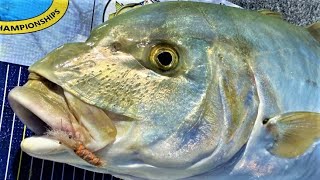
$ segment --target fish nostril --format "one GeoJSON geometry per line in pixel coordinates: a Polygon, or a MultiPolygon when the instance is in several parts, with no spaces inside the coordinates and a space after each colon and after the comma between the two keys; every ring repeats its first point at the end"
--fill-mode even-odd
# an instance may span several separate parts
{"type": "Polygon", "coordinates": [[[267,124],[270,119],[271,118],[264,118],[262,122],[265,126],[266,122],[267,124]]]}
{"type": "Polygon", "coordinates": [[[116,52],[120,50],[121,48],[121,44],[119,42],[115,42],[111,44],[111,50],[112,52],[116,52]]]}

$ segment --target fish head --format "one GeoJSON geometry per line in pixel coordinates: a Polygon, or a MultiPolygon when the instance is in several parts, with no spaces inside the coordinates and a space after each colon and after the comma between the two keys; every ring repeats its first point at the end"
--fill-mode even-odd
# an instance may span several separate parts
{"type": "Polygon", "coordinates": [[[202,12],[193,6],[205,7],[197,3],[168,2],[149,5],[127,12],[115,17],[93,30],[87,42],[66,44],[55,50],[29,68],[30,76],[26,84],[11,91],[9,95],[10,104],[16,113],[29,128],[40,135],[23,139],[21,146],[23,150],[33,156],[60,162],[99,172],[154,178],[166,176],[180,178],[200,173],[222,164],[232,157],[246,142],[252,125],[251,121],[256,112],[257,102],[253,80],[248,78],[247,67],[235,67],[234,62],[224,62],[225,66],[221,66],[221,56],[234,52],[230,44],[225,48],[222,40],[213,45],[219,35],[212,30],[202,12]],[[97,167],[84,161],[75,154],[73,150],[44,134],[48,129],[61,130],[69,134],[107,163],[104,167],[97,167]],[[240,73],[225,73],[227,66],[240,73]],[[251,99],[244,102],[243,96],[251,99]],[[240,101],[236,100],[239,93],[240,101]]]}

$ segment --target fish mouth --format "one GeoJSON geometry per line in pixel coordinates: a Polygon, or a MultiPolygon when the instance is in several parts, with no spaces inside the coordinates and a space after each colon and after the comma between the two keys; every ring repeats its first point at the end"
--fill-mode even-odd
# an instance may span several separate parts
{"type": "Polygon", "coordinates": [[[113,122],[109,117],[114,115],[82,101],[68,92],[58,85],[44,78],[33,73],[30,73],[27,83],[23,86],[14,88],[9,94],[8,98],[10,105],[15,113],[28,128],[36,134],[35,136],[28,137],[21,142],[21,149],[32,156],[48,159],[44,157],[44,155],[60,153],[67,150],[72,150],[68,144],[61,144],[59,137],[51,136],[50,135],[52,131],[63,133],[73,139],[82,143],[85,147],[91,151],[97,151],[113,143],[117,134],[117,130],[113,122]]]}

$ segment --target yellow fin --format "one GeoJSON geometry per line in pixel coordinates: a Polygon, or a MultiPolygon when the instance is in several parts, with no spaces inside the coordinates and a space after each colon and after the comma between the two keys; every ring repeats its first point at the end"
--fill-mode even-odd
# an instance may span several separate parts
{"type": "Polygon", "coordinates": [[[258,10],[259,13],[269,16],[281,19],[283,19],[282,16],[282,14],[278,12],[275,12],[271,10],[265,9],[260,9],[262,10],[258,10]]]}
{"type": "Polygon", "coordinates": [[[308,112],[291,112],[277,116],[269,120],[265,125],[267,129],[272,135],[275,141],[270,151],[271,153],[282,157],[289,158],[293,158],[298,156],[304,153],[320,136],[320,113],[308,112]]]}
{"type": "Polygon", "coordinates": [[[140,7],[141,5],[141,3],[132,3],[124,5],[119,3],[116,0],[116,5],[115,3],[116,8],[116,12],[109,14],[108,20],[109,18],[109,20],[113,18],[114,18],[114,17],[126,12],[133,9],[137,7],[140,7]]]}
{"type": "Polygon", "coordinates": [[[315,22],[317,23],[314,23],[311,25],[307,27],[307,29],[309,32],[316,40],[320,42],[320,22],[315,22]]]}
{"type": "Polygon", "coordinates": [[[109,20],[116,16],[119,11],[121,10],[124,5],[120,3],[117,1],[116,0],[115,5],[116,12],[109,14],[108,19],[109,20]]]}
{"type": "Polygon", "coordinates": [[[115,5],[116,11],[120,10],[124,5],[120,3],[117,1],[116,1],[115,5]]]}

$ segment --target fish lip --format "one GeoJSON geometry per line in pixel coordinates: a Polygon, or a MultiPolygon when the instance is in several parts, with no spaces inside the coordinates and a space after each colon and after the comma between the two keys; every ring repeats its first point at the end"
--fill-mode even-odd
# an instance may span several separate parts
{"type": "Polygon", "coordinates": [[[24,103],[19,102],[19,100],[15,98],[20,96],[17,93],[19,92],[16,92],[19,87],[15,87],[17,88],[12,89],[8,95],[8,101],[15,114],[16,114],[23,123],[23,124],[27,125],[28,123],[28,128],[33,132],[39,135],[44,134],[44,133],[49,127],[47,124],[31,111],[23,105],[22,104],[24,103]]]}
{"type": "MultiPolygon", "coordinates": [[[[30,93],[39,94],[36,89],[28,87],[23,86],[21,87],[17,87],[12,90],[8,95],[9,104],[20,119],[29,129],[37,135],[48,136],[47,132],[51,130],[61,130],[71,135],[76,138],[78,135],[71,122],[69,121],[62,120],[58,123],[50,123],[51,120],[42,112],[40,112],[31,106],[30,104],[35,104],[34,100],[28,99],[29,98],[24,96],[28,90],[30,95],[30,93]]],[[[28,79],[29,80],[47,81],[60,88],[65,91],[62,87],[40,76],[31,73],[28,79]]],[[[75,119],[79,122],[68,106],[67,106],[70,113],[75,119]]],[[[109,117],[110,112],[103,110],[104,114],[109,117]]],[[[112,124],[114,125],[114,119],[110,119],[112,124]]],[[[64,102],[68,103],[65,97],[64,102]]],[[[89,135],[91,135],[90,131],[88,129],[89,135]]],[[[52,138],[51,136],[47,138],[52,138]]],[[[98,109],[102,108],[97,107],[98,109]]],[[[117,129],[116,127],[115,125],[115,129],[117,129]]]]}
{"type": "MultiPolygon", "coordinates": [[[[48,123],[50,120],[46,118],[44,114],[40,112],[37,112],[36,109],[31,106],[29,106],[33,103],[30,99],[24,97],[24,94],[25,95],[27,91],[37,93],[36,91],[30,88],[24,87],[16,87],[9,93],[8,97],[9,103],[14,112],[27,127],[37,135],[44,135],[47,130],[52,129],[63,129],[62,124],[59,128],[58,124],[57,126],[51,125],[48,123]]],[[[64,129],[65,131],[73,132],[73,130],[71,129],[64,129]]]]}
{"type": "Polygon", "coordinates": [[[35,157],[42,157],[44,160],[46,155],[60,154],[66,151],[66,147],[61,144],[57,140],[50,137],[45,133],[52,129],[63,129],[64,132],[68,132],[70,134],[74,134],[74,130],[71,125],[67,127],[66,125],[62,126],[60,123],[54,124],[50,123],[50,115],[47,115],[40,111],[36,111],[35,107],[31,104],[35,104],[32,99],[26,96],[28,93],[32,93],[36,94],[37,92],[36,90],[28,87],[16,87],[12,89],[8,95],[8,100],[11,107],[19,118],[31,131],[35,133],[33,136],[24,138],[21,143],[21,149],[28,154],[35,157]]]}

